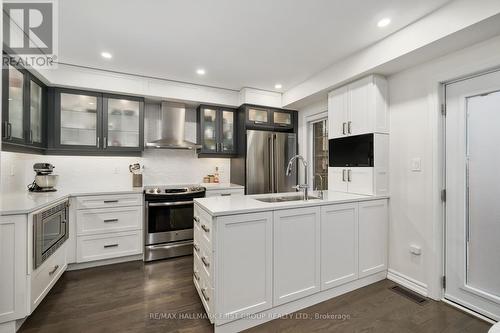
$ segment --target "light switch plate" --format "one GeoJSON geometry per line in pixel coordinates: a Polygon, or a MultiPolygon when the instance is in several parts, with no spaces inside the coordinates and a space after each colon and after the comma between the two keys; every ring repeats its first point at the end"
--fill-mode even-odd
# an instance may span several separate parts
{"type": "Polygon", "coordinates": [[[418,172],[422,171],[421,170],[421,158],[413,158],[411,161],[411,171],[418,172]]]}

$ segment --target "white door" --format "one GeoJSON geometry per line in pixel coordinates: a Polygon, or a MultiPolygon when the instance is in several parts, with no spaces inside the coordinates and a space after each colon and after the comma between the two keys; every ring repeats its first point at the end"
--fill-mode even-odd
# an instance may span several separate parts
{"type": "Polygon", "coordinates": [[[371,94],[372,86],[372,78],[370,75],[369,77],[359,80],[350,84],[348,96],[349,96],[349,114],[348,131],[350,135],[356,135],[370,132],[370,126],[369,122],[371,117],[370,113],[374,111],[375,105],[371,94]]]}
{"type": "Polygon", "coordinates": [[[344,136],[347,134],[348,108],[347,94],[348,88],[345,86],[340,88],[329,93],[328,98],[328,124],[329,122],[328,137],[331,138],[336,138],[344,136]]]}
{"type": "Polygon", "coordinates": [[[274,211],[274,218],[274,301],[273,305],[275,306],[310,295],[320,290],[320,209],[317,207],[303,208],[274,211]]]}
{"type": "Polygon", "coordinates": [[[500,320],[500,179],[498,172],[500,168],[500,72],[495,72],[448,85],[446,89],[447,114],[446,119],[446,186],[447,190],[446,213],[446,279],[445,298],[493,319],[500,320]]]}
{"type": "Polygon", "coordinates": [[[328,170],[328,189],[330,190],[342,192],[346,192],[348,191],[347,174],[347,168],[334,167],[329,167],[328,170]]]}
{"type": "Polygon", "coordinates": [[[349,193],[370,195],[374,194],[373,191],[374,190],[373,183],[373,175],[374,167],[353,167],[348,169],[348,175],[347,179],[348,183],[348,189],[349,193]]]}
{"type": "Polygon", "coordinates": [[[358,203],[352,203],[350,204],[345,204],[325,206],[321,207],[321,289],[324,290],[355,280],[358,276],[358,203]]]}
{"type": "Polygon", "coordinates": [[[387,199],[366,201],[359,203],[359,267],[359,278],[364,277],[387,270],[387,260],[388,252],[387,248],[388,236],[388,214],[387,199]]]}

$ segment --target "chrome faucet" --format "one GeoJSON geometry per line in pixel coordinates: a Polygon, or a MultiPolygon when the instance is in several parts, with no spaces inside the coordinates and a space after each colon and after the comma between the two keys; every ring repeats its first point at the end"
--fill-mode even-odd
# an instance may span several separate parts
{"type": "Polygon", "coordinates": [[[309,189],[308,180],[308,164],[304,157],[300,155],[294,155],[289,161],[286,171],[286,176],[289,176],[291,172],[293,167],[293,162],[296,160],[301,160],[305,170],[304,176],[304,180],[305,184],[297,184],[294,188],[298,190],[303,190],[304,194],[304,200],[308,200],[309,198],[308,187],[309,189]]]}

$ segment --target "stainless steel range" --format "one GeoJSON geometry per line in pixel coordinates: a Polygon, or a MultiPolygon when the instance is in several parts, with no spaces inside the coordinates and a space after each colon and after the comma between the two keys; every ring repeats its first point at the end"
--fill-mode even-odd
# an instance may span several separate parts
{"type": "Polygon", "coordinates": [[[145,197],[145,242],[144,261],[149,261],[179,256],[192,254],[193,236],[193,210],[194,206],[193,199],[205,197],[206,188],[198,186],[172,187],[156,186],[154,187],[145,187],[144,191],[145,197]]]}

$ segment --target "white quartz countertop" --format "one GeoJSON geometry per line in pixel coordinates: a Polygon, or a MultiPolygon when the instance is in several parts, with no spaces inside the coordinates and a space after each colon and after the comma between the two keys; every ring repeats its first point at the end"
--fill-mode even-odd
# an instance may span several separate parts
{"type": "MultiPolygon", "coordinates": [[[[28,214],[43,208],[59,201],[70,197],[94,195],[105,195],[120,194],[143,193],[143,187],[112,186],[112,185],[101,186],[95,185],[81,186],[74,188],[58,188],[56,192],[36,193],[30,192],[24,189],[14,192],[2,192],[0,200],[0,215],[7,215],[28,214]]],[[[213,190],[238,189],[243,189],[243,186],[227,183],[211,183],[209,184],[203,183],[198,185],[206,187],[208,191],[213,190]]]]}
{"type": "MultiPolygon", "coordinates": [[[[245,196],[226,196],[194,199],[196,203],[213,216],[235,215],[236,214],[267,211],[314,206],[318,206],[339,203],[344,203],[382,199],[388,198],[388,196],[375,196],[361,195],[331,191],[324,191],[324,196],[323,200],[315,199],[304,201],[303,200],[293,201],[275,202],[269,203],[256,200],[257,198],[268,197],[276,197],[301,194],[296,192],[272,194],[255,195],[245,196]]],[[[311,192],[311,195],[317,196],[317,192],[311,192]]]]}

